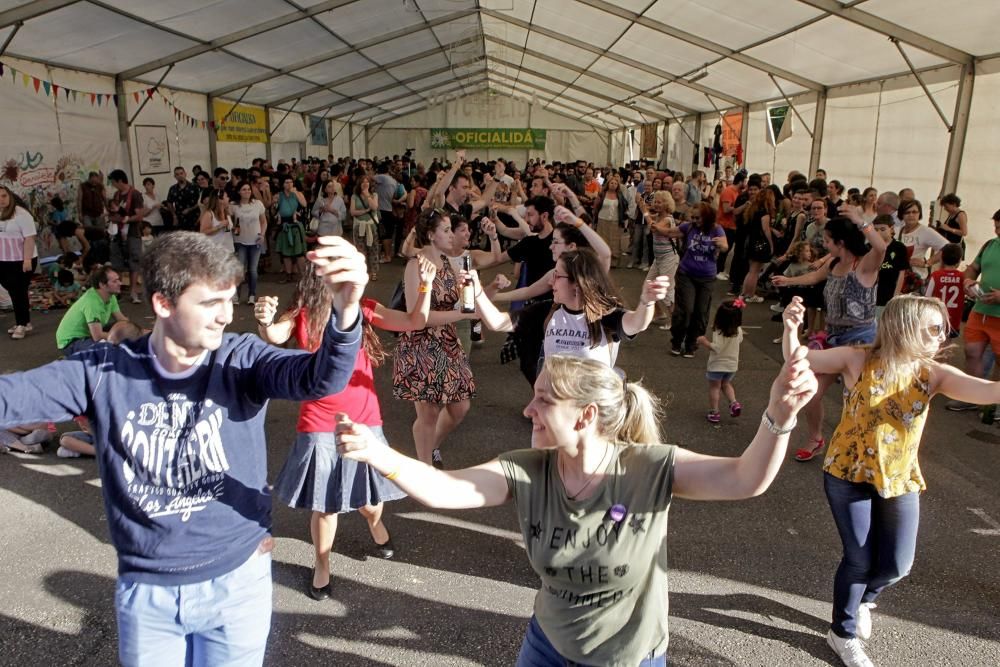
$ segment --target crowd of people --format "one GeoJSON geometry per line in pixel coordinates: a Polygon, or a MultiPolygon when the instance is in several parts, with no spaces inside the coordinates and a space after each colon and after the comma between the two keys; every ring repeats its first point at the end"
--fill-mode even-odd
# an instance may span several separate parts
{"type": "MultiPolygon", "coordinates": [[[[151,180],[139,192],[122,169],[95,175],[79,190],[78,217],[49,220],[64,252],[47,272],[68,306],[56,333],[59,361],[0,379],[0,448],[40,454],[57,421],[75,418],[82,428],[60,436],[59,456],[98,455],[112,539],[119,556],[117,608],[121,662],[141,665],[152,656],[260,665],[270,622],[270,489],[289,507],[308,509],[316,562],[303,590],[315,600],[330,598],[330,560],[339,514],[358,510],[365,518],[379,557],[395,556],[384,504],[406,496],[436,508],[484,507],[514,501],[531,565],[542,581],[517,664],[666,664],[666,516],[672,497],[727,501],[763,494],[777,474],[800,412],[806,416],[805,445],[793,453],[797,461],[823,458],[824,487],[845,552],[834,580],[830,646],[848,667],[872,665],[865,648],[878,595],[906,574],[914,561],[920,494],[925,488],[917,455],[931,397],[942,393],[953,411],[1000,402],[999,386],[989,380],[1000,339],[1000,244],[995,237],[966,259],[970,222],[953,193],[939,200],[945,219],[923,224],[924,208],[911,193],[853,189],[819,171],[812,179],[793,171],[780,187],[769,175],[727,170],[714,180],[637,163],[617,169],[590,164],[467,160],[460,150],[447,162],[417,163],[409,157],[252,163],[247,168],[174,170],[175,183],[161,201],[151,180]],[[628,342],[653,326],[670,333],[664,357],[705,355],[709,424],[744,415],[736,390],[745,314],[769,301],[785,362],[774,381],[756,434],[739,458],[712,457],[663,443],[658,399],[617,368],[628,342]],[[523,415],[532,422],[531,444],[471,468],[447,470],[441,448],[469,413],[477,388],[469,351],[485,330],[503,332],[502,360],[516,359],[534,394],[523,415]],[[267,480],[264,420],[270,398],[302,400],[293,446],[276,480],[267,480]],[[373,370],[391,358],[394,398],[414,403],[413,459],[405,438],[384,432],[373,370]],[[391,304],[363,295],[390,262],[406,263],[391,304]],[[835,381],[844,385],[843,414],[828,443],[823,430],[823,395],[835,381]],[[117,299],[126,286],[133,302],[147,302],[155,317],[150,331],[124,318],[117,299]],[[177,589],[200,600],[207,611],[198,627],[177,623],[177,589]],[[239,304],[251,305],[259,336],[224,334],[239,304]],[[265,270],[296,287],[287,305],[262,292],[265,270]],[[942,361],[943,343],[963,334],[965,372],[942,361]],[[645,274],[640,290],[624,294],[616,277],[633,268],[645,274]],[[176,495],[198,506],[181,521],[176,495]],[[49,401],[32,401],[28,387],[43,388],[49,401]],[[397,333],[391,349],[375,330],[397,333]],[[494,280],[480,280],[480,271],[500,268],[494,280]],[[646,530],[620,530],[638,520],[646,530]]],[[[35,239],[41,227],[8,189],[0,188],[0,282],[14,301],[14,341],[32,331],[26,286],[37,267],[35,239]]],[[[1000,210],[992,220],[1000,238],[1000,210]]]]}

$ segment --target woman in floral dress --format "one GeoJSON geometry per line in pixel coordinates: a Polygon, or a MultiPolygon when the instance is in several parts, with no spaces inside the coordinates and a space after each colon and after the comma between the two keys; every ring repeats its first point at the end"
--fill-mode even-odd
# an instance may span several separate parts
{"type": "MultiPolygon", "coordinates": [[[[876,597],[886,588],[907,575],[914,559],[919,518],[919,495],[926,487],[918,461],[918,450],[931,398],[938,394],[971,403],[986,404],[1000,401],[1000,384],[973,377],[935,359],[949,335],[948,312],[938,299],[909,295],[896,297],[887,304],[872,346],[850,346],[808,351],[807,359],[813,372],[843,377],[844,399],[842,417],[830,441],[824,461],[824,487],[843,545],[843,556],[834,579],[832,624],[826,641],[847,665],[872,665],[861,641],[870,637],[876,597]]],[[[804,320],[805,307],[797,296],[784,313],[783,352],[788,359],[799,345],[797,333],[804,320]]]]}
{"type": "MultiPolygon", "coordinates": [[[[437,267],[427,328],[401,334],[394,359],[393,374],[394,398],[415,402],[416,420],[413,426],[414,443],[419,460],[441,469],[443,464],[439,448],[444,439],[464,419],[476,390],[469,361],[462,349],[454,323],[460,320],[477,318],[475,313],[465,314],[454,308],[460,297],[460,286],[447,255],[452,252],[453,235],[450,217],[439,208],[422,212],[415,225],[415,244],[420,250],[417,257],[423,256],[437,267]]],[[[404,276],[406,303],[415,303],[420,288],[418,262],[416,258],[409,260],[404,276]]]]}

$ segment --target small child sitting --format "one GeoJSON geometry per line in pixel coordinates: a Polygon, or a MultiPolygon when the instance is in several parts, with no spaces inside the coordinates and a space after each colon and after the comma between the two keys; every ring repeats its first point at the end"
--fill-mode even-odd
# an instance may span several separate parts
{"type": "Polygon", "coordinates": [[[57,282],[53,287],[53,292],[56,303],[64,307],[68,307],[79,297],[82,292],[82,288],[80,284],[75,281],[75,277],[72,271],[67,269],[59,269],[57,276],[57,282]]]}
{"type": "Polygon", "coordinates": [[[741,415],[742,407],[736,398],[732,380],[738,368],[739,349],[743,336],[742,327],[742,314],[745,303],[741,297],[723,302],[716,312],[712,327],[712,341],[701,335],[697,340],[697,344],[710,350],[707,367],[706,378],[709,383],[709,397],[710,409],[706,417],[707,421],[712,424],[718,424],[721,420],[719,409],[720,394],[724,393],[729,403],[729,411],[732,418],[741,415]]]}
{"type": "Polygon", "coordinates": [[[80,416],[73,419],[82,430],[64,433],[59,440],[59,446],[56,452],[57,456],[61,458],[76,458],[84,455],[92,457],[97,455],[93,442],[93,435],[87,417],[80,416]]]}

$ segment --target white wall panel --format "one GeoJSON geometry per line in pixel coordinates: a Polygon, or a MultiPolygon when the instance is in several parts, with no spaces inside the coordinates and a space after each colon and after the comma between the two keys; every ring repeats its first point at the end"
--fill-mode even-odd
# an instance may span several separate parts
{"type": "MultiPolygon", "coordinates": [[[[772,146],[768,139],[768,123],[767,108],[762,105],[752,105],[750,113],[747,144],[745,148],[745,161],[749,172],[772,173],[772,182],[780,186],[784,184],[789,171],[794,170],[806,173],[809,166],[812,139],[802,122],[790,111],[788,122],[792,122],[792,136],[776,146],[772,146]]],[[[815,103],[803,97],[791,99],[811,130],[814,125],[815,103]]]]}

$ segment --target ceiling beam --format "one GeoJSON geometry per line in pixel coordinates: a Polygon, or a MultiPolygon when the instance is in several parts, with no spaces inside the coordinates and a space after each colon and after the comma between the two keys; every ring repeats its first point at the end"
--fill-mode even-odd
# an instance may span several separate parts
{"type": "MultiPolygon", "coordinates": [[[[425,78],[463,67],[483,62],[482,58],[477,57],[452,65],[443,66],[431,71],[422,73],[418,75],[376,88],[355,94],[349,98],[358,101],[362,101],[360,98],[366,97],[412,83],[417,82],[425,78]]],[[[333,105],[327,104],[307,111],[302,111],[299,113],[312,113],[319,110],[333,105]]],[[[339,118],[342,116],[338,116],[334,118],[339,118]]]]}
{"type": "MultiPolygon", "coordinates": [[[[464,91],[466,86],[473,87],[481,86],[488,81],[484,72],[477,77],[460,80],[455,80],[453,84],[445,88],[440,90],[440,94],[449,94],[458,91],[464,91]]],[[[354,112],[357,121],[371,121],[391,113],[395,117],[406,114],[399,114],[392,110],[385,110],[387,112],[365,115],[367,110],[354,112]]],[[[427,92],[433,90],[437,93],[436,86],[431,86],[416,92],[409,92],[405,95],[400,96],[381,102],[383,104],[404,99],[420,92],[427,92]]],[[[430,99],[420,96],[422,101],[426,102],[430,107],[430,99]]],[[[466,97],[469,93],[463,92],[460,97],[466,97]]],[[[339,118],[344,116],[334,118],[339,118]]]]}
{"type": "MultiPolygon", "coordinates": [[[[473,73],[468,76],[454,79],[447,82],[438,83],[422,87],[416,87],[384,100],[380,100],[377,104],[382,105],[390,104],[394,102],[427,92],[433,91],[434,95],[450,93],[461,87],[463,81],[473,81],[477,83],[486,78],[486,69],[473,73]]],[[[365,114],[364,110],[349,113],[365,114]]],[[[343,117],[343,115],[330,117],[336,119],[343,117]]],[[[330,106],[339,106],[337,105],[327,105],[330,106]]]]}
{"type": "MultiPolygon", "coordinates": [[[[220,96],[281,75],[290,75],[297,71],[350,54],[355,53],[366,48],[412,34],[413,30],[412,25],[404,28],[359,42],[352,46],[344,47],[331,51],[325,52],[268,73],[245,79],[209,93],[213,96],[220,96]]],[[[466,17],[475,13],[475,10],[464,10],[442,16],[426,23],[432,27],[466,17]]]]}
{"type": "Polygon", "coordinates": [[[34,0],[17,7],[0,12],[0,29],[44,15],[51,12],[56,11],[70,5],[76,4],[79,0],[34,0]]]}
{"type": "Polygon", "coordinates": [[[894,23],[852,6],[845,6],[836,0],[798,0],[799,2],[873,31],[911,45],[941,58],[957,64],[965,65],[973,63],[974,57],[970,54],[894,23]]]}
{"type": "MultiPolygon", "coordinates": [[[[576,91],[605,101],[614,106],[622,105],[621,101],[611,97],[575,84],[567,84],[566,82],[555,77],[513,63],[494,56],[489,59],[531,75],[551,82],[558,85],[563,86],[576,91]]],[[[662,121],[666,121],[668,117],[652,112],[647,112],[648,115],[662,121]]],[[[633,123],[642,123],[641,120],[632,120],[633,123]]]]}
{"type": "MultiPolygon", "coordinates": [[[[618,119],[625,123],[636,123],[635,119],[628,118],[617,113],[589,102],[584,101],[566,94],[558,95],[552,91],[543,90],[536,85],[522,79],[513,77],[504,73],[495,71],[489,71],[489,75],[510,82],[509,86],[516,91],[517,85],[529,89],[530,93],[550,97],[544,101],[549,104],[554,102],[566,108],[571,108],[570,105],[560,102],[560,99],[564,99],[587,108],[592,111],[600,111],[618,119]]],[[[531,70],[523,69],[525,73],[532,74],[531,70]]],[[[582,118],[575,118],[576,121],[582,118]]]]}
{"type": "MultiPolygon", "coordinates": [[[[492,36],[487,36],[486,41],[498,44],[504,47],[517,50],[534,57],[595,79],[613,86],[629,93],[634,97],[642,97],[653,100],[652,95],[640,89],[620,81],[580,67],[563,60],[544,54],[492,36]]],[[[698,112],[683,105],[673,104],[674,108],[689,114],[698,112]]],[[[662,100],[655,100],[658,104],[662,104],[662,100]]]]}
{"type": "MultiPolygon", "coordinates": [[[[359,119],[362,120],[367,120],[369,125],[373,124],[384,123],[394,119],[403,117],[426,110],[434,105],[425,99],[425,103],[414,109],[401,113],[390,112],[393,115],[384,114],[373,116],[367,119],[359,119]]],[[[459,99],[463,99],[488,90],[488,82],[485,80],[478,82],[466,93],[462,95],[459,99]]],[[[415,129],[413,128],[397,128],[389,127],[388,129],[415,129]]]]}
{"type": "Polygon", "coordinates": [[[615,61],[619,63],[642,71],[665,80],[665,83],[676,83],[701,93],[710,95],[733,106],[745,106],[746,101],[723,92],[697,83],[688,81],[680,76],[631,58],[599,48],[588,43],[572,39],[560,33],[496,11],[485,9],[481,12],[487,16],[536,33],[554,41],[569,45],[615,61]]]}
{"type": "Polygon", "coordinates": [[[685,31],[609,3],[596,0],[576,0],[574,1],[633,22],[660,33],[688,43],[781,78],[808,89],[816,91],[825,89],[822,84],[766,62],[685,31]]]}
{"type": "Polygon", "coordinates": [[[477,35],[450,43],[441,47],[437,47],[366,70],[320,85],[305,90],[268,103],[269,106],[278,106],[300,97],[304,97],[328,89],[332,89],[340,85],[353,82],[366,77],[385,72],[390,69],[416,61],[439,53],[443,53],[442,49],[453,48],[467,44],[481,41],[477,35]]]}
{"type": "Polygon", "coordinates": [[[357,2],[359,0],[327,0],[315,6],[279,16],[236,32],[232,32],[205,43],[199,44],[120,72],[118,75],[126,79],[131,79],[159,68],[201,55],[278,28],[357,2]]]}

